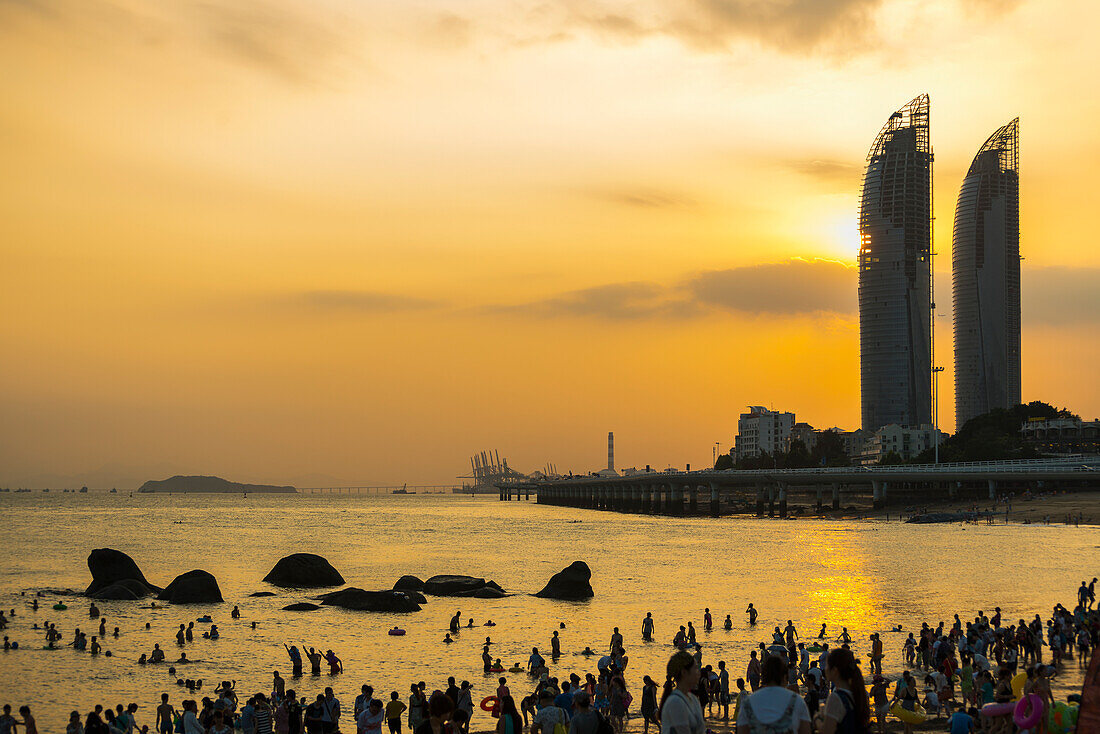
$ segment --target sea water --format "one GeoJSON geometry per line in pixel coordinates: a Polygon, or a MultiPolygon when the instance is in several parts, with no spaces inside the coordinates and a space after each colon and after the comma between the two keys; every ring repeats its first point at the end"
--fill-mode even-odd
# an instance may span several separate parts
{"type": "MultiPolygon", "coordinates": [[[[906,525],[898,522],[683,518],[632,515],[457,495],[197,495],[59,494],[1,494],[0,606],[17,613],[6,633],[21,649],[0,654],[0,703],[32,706],[42,731],[61,731],[71,709],[85,714],[94,704],[139,703],[139,722],[151,724],[161,691],[173,699],[211,695],[218,680],[235,680],[239,694],[271,691],[272,672],[278,670],[300,694],[312,697],[330,684],[348,708],[364,682],[385,698],[394,689],[406,700],[410,682],[425,680],[429,689],[445,687],[449,674],[474,683],[475,703],[495,689],[497,675],[483,676],[480,654],[485,636],[492,637],[492,654],[506,663],[526,662],[533,646],[548,654],[551,634],[561,623],[562,659],[550,666],[552,675],[595,672],[597,659],[577,655],[586,645],[603,652],[616,625],[625,637],[634,694],[643,673],[661,680],[675,631],[691,619],[703,646],[704,665],[726,660],[734,678],[744,675],[749,651],[790,618],[805,639],[815,638],[823,621],[833,637],[846,625],[861,657],[869,651],[868,634],[882,633],[888,677],[900,675],[902,639],[922,622],[951,624],[956,611],[964,621],[1001,606],[1006,624],[1040,613],[1045,621],[1056,602],[1072,608],[1079,583],[1098,574],[1100,533],[1093,527],[998,525],[906,525]],[[65,649],[44,651],[44,633],[30,626],[54,621],[68,643],[76,626],[92,636],[99,624],[87,617],[88,600],[69,596],[67,611],[54,611],[55,595],[41,599],[37,613],[29,608],[35,590],[66,586],[81,592],[91,580],[85,559],[93,548],[118,548],[133,557],[151,583],[163,586],[183,572],[202,568],[216,576],[226,603],[145,609],[142,602],[96,602],[107,621],[106,658],[65,649]],[[278,589],[261,581],[279,558],[299,551],[325,556],[352,586],[388,590],[401,575],[467,574],[497,581],[511,596],[496,600],[430,597],[420,613],[388,614],[325,608],[310,613],[280,610],[324,591],[278,589]],[[179,658],[175,629],[206,614],[219,626],[220,640],[201,639],[209,624],[196,623],[196,640],[182,649],[198,663],[178,667],[178,676],[205,680],[196,696],[176,686],[165,665],[137,666],[136,659],[159,642],[170,661],[179,658]],[[581,603],[532,597],[552,575],[576,559],[591,566],[595,598],[581,603]],[[344,675],[292,679],[283,643],[331,649],[343,660],[344,675]],[[449,645],[441,641],[456,610],[476,621],[449,645]],[[647,611],[656,619],[656,642],[642,643],[639,627],[647,611]],[[751,601],[760,612],[757,626],[749,627],[745,610],[751,601]],[[701,617],[709,606],[716,629],[704,634],[701,617]],[[402,638],[386,634],[395,625],[408,630],[402,638]],[[248,597],[255,591],[274,591],[274,597],[248,597]],[[229,618],[234,603],[241,609],[241,620],[229,618]],[[728,613],[734,629],[721,629],[728,613]]],[[[507,674],[516,693],[530,688],[529,678],[507,674]]],[[[491,729],[489,721],[478,711],[473,729],[491,729]]]]}

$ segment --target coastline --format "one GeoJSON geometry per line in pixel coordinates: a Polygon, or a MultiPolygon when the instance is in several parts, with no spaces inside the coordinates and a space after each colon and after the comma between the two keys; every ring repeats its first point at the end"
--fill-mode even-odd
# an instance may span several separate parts
{"type": "MultiPolygon", "coordinates": [[[[1100,526],[1100,490],[1081,490],[1074,492],[1066,492],[1027,499],[1014,498],[1006,520],[1006,505],[1001,501],[995,505],[992,501],[976,502],[972,500],[938,501],[924,503],[904,502],[882,509],[873,509],[870,505],[850,504],[840,510],[816,513],[812,505],[790,506],[788,518],[773,518],[788,520],[879,521],[902,522],[920,512],[931,513],[986,513],[993,512],[993,524],[1002,525],[1048,525],[1044,518],[1049,517],[1049,526],[1075,527],[1074,523],[1066,523],[1067,516],[1080,515],[1079,526],[1100,526]]],[[[760,517],[754,512],[724,512],[721,517],[760,517]]],[[[986,524],[985,518],[978,520],[956,520],[951,522],[963,523],[986,524]]]]}

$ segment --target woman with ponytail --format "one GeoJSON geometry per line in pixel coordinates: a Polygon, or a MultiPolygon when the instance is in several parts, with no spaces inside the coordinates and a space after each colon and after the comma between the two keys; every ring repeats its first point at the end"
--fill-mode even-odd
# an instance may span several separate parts
{"type": "Polygon", "coordinates": [[[699,682],[701,673],[694,657],[683,650],[674,654],[667,663],[665,688],[660,704],[660,734],[704,734],[706,729],[702,709],[699,701],[693,693],[699,682]]]}
{"type": "Polygon", "coordinates": [[[825,705],[819,730],[823,734],[865,734],[870,731],[870,707],[863,676],[850,649],[839,648],[831,652],[827,658],[825,676],[834,687],[825,705]]]}

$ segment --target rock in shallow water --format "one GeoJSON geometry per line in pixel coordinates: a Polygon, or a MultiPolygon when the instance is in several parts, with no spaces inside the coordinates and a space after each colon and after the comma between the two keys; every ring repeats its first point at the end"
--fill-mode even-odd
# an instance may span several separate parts
{"type": "Polygon", "coordinates": [[[506,595],[503,589],[491,580],[487,582],[482,578],[457,575],[438,575],[430,578],[425,582],[423,590],[425,594],[437,596],[479,596],[479,598],[499,598],[506,595]]]}
{"type": "Polygon", "coordinates": [[[139,582],[150,590],[144,595],[161,590],[148,582],[134,560],[124,552],[108,548],[93,550],[89,555],[87,561],[93,579],[84,594],[91,596],[102,589],[121,581],[134,580],[139,582]]]}
{"type": "Polygon", "coordinates": [[[592,598],[594,593],[590,583],[591,571],[587,564],[582,561],[575,561],[563,570],[553,575],[543,589],[534,596],[563,600],[579,600],[592,598]]]}
{"type": "Polygon", "coordinates": [[[376,591],[368,591],[355,587],[351,587],[319,596],[322,605],[335,606],[352,610],[386,612],[411,612],[420,611],[420,606],[406,593],[398,590],[376,591]]]}
{"type": "Polygon", "coordinates": [[[89,596],[94,599],[103,600],[137,600],[155,594],[156,590],[150,588],[140,581],[133,579],[125,579],[113,583],[98,590],[89,596]]]}
{"type": "Polygon", "coordinates": [[[413,575],[404,575],[396,581],[392,589],[397,590],[401,590],[422,591],[424,587],[424,581],[413,575]]]}
{"type": "Polygon", "coordinates": [[[297,603],[291,604],[281,608],[285,611],[315,611],[320,609],[320,606],[307,602],[301,602],[297,603]]]}
{"type": "Polygon", "coordinates": [[[297,553],[280,559],[269,573],[263,580],[276,586],[298,588],[313,588],[343,585],[345,581],[341,574],[322,556],[308,553],[297,553]]]}
{"type": "Polygon", "coordinates": [[[196,569],[176,577],[160,594],[157,598],[175,604],[186,604],[219,603],[223,601],[219,586],[214,576],[205,570],[196,569]]]}

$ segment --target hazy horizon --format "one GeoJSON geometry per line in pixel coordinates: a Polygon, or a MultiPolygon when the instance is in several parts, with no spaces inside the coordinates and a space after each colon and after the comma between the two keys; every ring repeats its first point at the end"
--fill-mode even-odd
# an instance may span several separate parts
{"type": "Polygon", "coordinates": [[[611,0],[593,3],[283,0],[142,3],[137,0],[25,0],[0,4],[0,152],[9,172],[0,185],[0,246],[5,260],[0,291],[0,487],[84,477],[116,486],[184,473],[263,483],[446,484],[468,471],[470,454],[494,448],[516,469],[595,470],[605,465],[606,431],[616,432],[617,466],[709,466],[715,442],[731,447],[738,414],[751,404],[788,410],[817,427],[859,427],[859,371],[856,272],[858,194],[866,151],[891,112],[919,93],[931,94],[935,205],[936,337],[941,427],[952,432],[951,226],[959,184],[979,147],[1000,125],[1020,116],[1023,400],[1044,400],[1090,418],[1100,416],[1100,261],[1091,219],[1100,156],[1093,74],[1099,7],[1087,2],[834,0],[760,3],[749,0],[611,0]]]}

